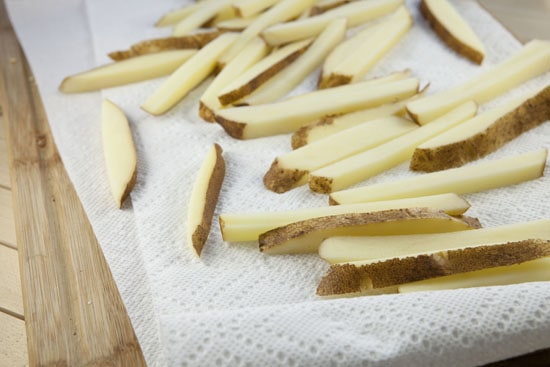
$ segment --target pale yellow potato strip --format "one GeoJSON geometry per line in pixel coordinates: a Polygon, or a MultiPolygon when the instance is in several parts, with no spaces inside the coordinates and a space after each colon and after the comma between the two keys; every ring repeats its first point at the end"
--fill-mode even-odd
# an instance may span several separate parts
{"type": "Polygon", "coordinates": [[[430,195],[447,192],[454,192],[458,194],[463,194],[482,191],[515,184],[535,179],[543,175],[547,157],[547,149],[540,149],[534,151],[505,158],[492,160],[448,170],[435,172],[383,183],[335,192],[330,195],[331,202],[342,204],[394,199],[418,196],[430,195]]]}
{"type": "Polygon", "coordinates": [[[193,3],[195,4],[190,4],[186,6],[179,9],[172,10],[164,14],[155,24],[156,27],[164,27],[174,25],[183,19],[189,16],[202,5],[198,3],[193,3]]]}
{"type": "Polygon", "coordinates": [[[255,15],[276,4],[280,0],[237,0],[233,5],[238,15],[243,18],[248,18],[255,15]]]}
{"type": "Polygon", "coordinates": [[[227,33],[220,36],[201,49],[190,59],[178,68],[141,106],[144,110],[154,115],[159,115],[165,113],[175,105],[190,91],[202,81],[215,69],[218,58],[236,39],[238,35],[231,33],[227,33]]]}
{"type": "Polygon", "coordinates": [[[213,18],[219,13],[232,4],[236,0],[220,0],[216,1],[208,1],[200,4],[194,12],[180,20],[174,27],[172,32],[172,36],[181,36],[189,34],[213,18]]]}

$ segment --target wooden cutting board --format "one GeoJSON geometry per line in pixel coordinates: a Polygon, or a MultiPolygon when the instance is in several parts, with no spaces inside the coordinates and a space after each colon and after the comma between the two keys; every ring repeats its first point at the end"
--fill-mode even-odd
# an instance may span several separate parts
{"type": "Polygon", "coordinates": [[[43,106],[29,68],[9,21],[4,1],[0,1],[0,99],[5,120],[5,134],[8,146],[17,241],[19,248],[19,260],[30,366],[145,366],[143,354],[108,266],[85,213],[65,170],[53,140],[43,106]]]}

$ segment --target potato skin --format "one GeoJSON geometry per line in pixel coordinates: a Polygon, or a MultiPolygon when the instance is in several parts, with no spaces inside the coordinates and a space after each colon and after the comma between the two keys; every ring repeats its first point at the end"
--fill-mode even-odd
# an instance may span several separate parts
{"type": "Polygon", "coordinates": [[[550,85],[536,95],[529,99],[513,110],[498,119],[487,129],[464,140],[449,144],[426,149],[416,148],[410,164],[410,170],[430,172],[458,167],[487,155],[493,152],[518,136],[550,119],[550,85]]]}
{"type": "Polygon", "coordinates": [[[275,159],[270,168],[264,176],[263,181],[265,187],[270,190],[277,193],[283,193],[288,191],[295,187],[300,181],[308,172],[303,170],[295,169],[287,169],[280,166],[278,161],[279,160],[275,159]]]}
{"type": "Polygon", "coordinates": [[[483,54],[458,40],[442,25],[427,4],[425,0],[420,1],[420,10],[423,15],[439,38],[447,44],[447,46],[454,50],[460,55],[465,57],[477,64],[481,64],[484,58],[483,54]]]}

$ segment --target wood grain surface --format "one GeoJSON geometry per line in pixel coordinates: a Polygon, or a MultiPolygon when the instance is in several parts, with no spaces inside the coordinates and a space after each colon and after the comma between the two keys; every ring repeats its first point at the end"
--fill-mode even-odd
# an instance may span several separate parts
{"type": "Polygon", "coordinates": [[[140,347],[113,279],[85,213],[68,177],[54,143],[40,98],[12,28],[3,1],[0,4],[0,100],[2,105],[11,177],[11,186],[22,288],[29,362],[30,366],[85,366],[96,365],[141,366],[145,364],[140,347]]]}

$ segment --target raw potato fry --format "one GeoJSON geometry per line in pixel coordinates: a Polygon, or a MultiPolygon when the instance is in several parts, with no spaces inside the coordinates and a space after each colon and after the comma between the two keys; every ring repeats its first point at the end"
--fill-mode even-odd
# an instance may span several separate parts
{"type": "Polygon", "coordinates": [[[455,50],[458,54],[467,58],[478,64],[481,64],[485,55],[485,50],[483,44],[468,24],[453,7],[447,0],[421,0],[420,5],[421,12],[428,21],[435,32],[451,49],[455,50]]]}
{"type": "Polygon", "coordinates": [[[445,91],[427,96],[411,102],[407,106],[408,112],[413,119],[421,124],[427,123],[442,115],[463,102],[473,100],[479,104],[487,101],[542,73],[550,70],[550,41],[533,40],[527,44],[520,50],[506,60],[466,82],[445,91]]]}
{"type": "Polygon", "coordinates": [[[237,0],[233,5],[239,17],[248,18],[255,15],[276,4],[280,0],[237,0]]]}
{"type": "Polygon", "coordinates": [[[224,20],[226,21],[219,22],[216,24],[216,28],[221,31],[229,31],[236,32],[241,31],[245,29],[256,19],[254,18],[233,18],[235,19],[224,20]]]}
{"type": "Polygon", "coordinates": [[[263,40],[257,37],[246,46],[237,58],[233,59],[215,78],[200,98],[199,105],[199,113],[200,117],[209,122],[215,122],[214,115],[222,106],[217,97],[219,91],[234,80],[268,53],[268,48],[263,40]]]}
{"type": "Polygon", "coordinates": [[[163,76],[170,74],[197,52],[196,50],[176,50],[174,51],[167,51],[149,55],[145,55],[105,65],[77,74],[65,78],[59,86],[59,90],[64,93],[75,93],[86,92],[138,82],[163,76]]]}
{"type": "Polygon", "coordinates": [[[112,102],[108,100],[104,100],[102,106],[102,133],[103,147],[106,164],[106,169],[111,190],[118,207],[121,208],[122,204],[128,196],[135,184],[137,175],[137,161],[136,152],[130,128],[126,117],[123,111],[112,102]]]}
{"type": "Polygon", "coordinates": [[[225,174],[225,162],[222,153],[222,149],[218,144],[214,144],[208,153],[198,172],[196,180],[191,193],[188,214],[188,243],[193,249],[196,255],[200,257],[201,253],[209,234],[212,220],[225,174]]]}
{"type": "Polygon", "coordinates": [[[218,57],[236,40],[237,35],[232,33],[225,33],[200,50],[190,59],[178,68],[141,106],[145,111],[154,115],[159,115],[165,113],[181,100],[185,95],[207,77],[215,68],[218,57]]]}
{"type": "Polygon", "coordinates": [[[267,43],[273,46],[316,36],[324,30],[332,20],[344,18],[347,20],[347,27],[351,28],[378,17],[388,14],[396,9],[403,4],[403,0],[370,0],[368,1],[355,1],[341,6],[320,15],[290,22],[277,24],[270,27],[262,32],[262,36],[267,43]]]}
{"type": "Polygon", "coordinates": [[[358,213],[334,215],[304,220],[273,229],[260,235],[258,240],[260,251],[271,254],[292,254],[317,252],[320,244],[326,238],[345,235],[352,236],[379,236],[401,234],[411,234],[460,231],[477,228],[481,226],[477,219],[468,217],[457,218],[448,215],[442,211],[424,208],[408,208],[366,213],[358,213]]]}
{"type": "Polygon", "coordinates": [[[340,19],[333,22],[315,39],[306,52],[284,70],[280,72],[277,78],[273,78],[249,96],[239,102],[239,104],[246,105],[253,105],[269,103],[273,102],[286,95],[297,86],[321,64],[326,56],[345,36],[346,26],[344,19],[340,19]]]}
{"type": "Polygon", "coordinates": [[[531,282],[546,281],[550,281],[550,257],[545,257],[540,259],[524,262],[524,263],[486,269],[429,279],[420,281],[402,284],[398,286],[398,293],[407,293],[423,291],[430,291],[445,290],[465,288],[495,286],[499,286],[531,282]]]}
{"type": "Polygon", "coordinates": [[[216,16],[202,26],[207,28],[210,27],[217,27],[220,23],[236,19],[239,19],[235,10],[232,6],[227,6],[222,9],[216,16]]]}
{"type": "Polygon", "coordinates": [[[358,154],[411,131],[419,127],[414,122],[395,116],[391,116],[372,121],[368,121],[360,125],[356,126],[280,156],[275,159],[263,180],[265,187],[274,192],[282,193],[306,183],[310,172],[342,160],[353,155],[358,154]]]}
{"type": "Polygon", "coordinates": [[[412,170],[426,171],[430,172],[445,169],[461,166],[468,162],[478,159],[494,151],[523,133],[541,124],[550,119],[550,86],[548,86],[533,96],[532,92],[526,96],[522,96],[519,100],[507,101],[502,106],[495,108],[430,140],[417,147],[412,158],[410,166],[412,170]]]}
{"type": "Polygon", "coordinates": [[[482,228],[470,231],[464,231],[449,233],[443,233],[408,235],[351,237],[336,237],[328,238],[322,242],[319,248],[319,256],[330,263],[338,263],[389,258],[403,257],[423,253],[428,253],[461,248],[465,243],[469,246],[488,245],[513,241],[519,241],[530,237],[550,240],[550,219],[506,225],[490,228],[482,228]]]}
{"type": "Polygon", "coordinates": [[[274,51],[269,55],[251,67],[219,92],[218,99],[222,105],[228,105],[248,95],[258,88],[292,63],[305,52],[310,45],[312,41],[301,41],[286,46],[274,51]]]}
{"type": "Polygon", "coordinates": [[[349,112],[376,106],[412,96],[418,91],[418,79],[411,78],[396,82],[386,83],[376,88],[364,88],[364,82],[311,92],[276,103],[265,105],[229,108],[220,111],[216,116],[216,121],[221,124],[228,134],[239,139],[247,139],[292,132],[310,121],[323,116],[349,112]]]}
{"type": "Polygon", "coordinates": [[[352,294],[357,295],[366,293],[370,290],[384,288],[426,279],[502,266],[507,266],[541,258],[550,255],[550,241],[537,239],[527,239],[525,240],[487,246],[466,247],[461,249],[444,251],[401,258],[395,258],[373,262],[359,262],[331,265],[329,271],[321,280],[317,290],[318,296],[328,296],[352,294]]]}
{"type": "Polygon", "coordinates": [[[356,82],[364,77],[366,73],[372,69],[403,37],[413,24],[413,20],[411,15],[405,6],[401,6],[395,13],[386,20],[375,26],[369,28],[355,36],[361,39],[351,43],[354,47],[344,56],[342,60],[329,69],[331,63],[327,63],[323,66],[322,75],[319,85],[320,88],[331,87],[356,82]],[[369,34],[364,35],[365,31],[369,34]]]}
{"type": "Polygon", "coordinates": [[[415,208],[427,208],[443,211],[450,215],[461,215],[469,209],[470,205],[466,200],[455,194],[443,194],[439,195],[367,203],[299,209],[290,211],[259,213],[228,213],[220,215],[219,221],[223,239],[230,242],[241,241],[254,241],[258,239],[259,235],[272,229],[286,225],[291,223],[308,219],[341,214],[374,212],[392,209],[415,208]]]}
{"type": "Polygon", "coordinates": [[[251,40],[253,38],[257,36],[266,28],[276,23],[285,21],[294,18],[307,9],[314,3],[314,0],[302,0],[298,1],[294,0],[281,0],[263,13],[241,33],[238,40],[222,56],[218,62],[218,66],[221,68],[234,58],[251,40]]]}
{"type": "MultiPolygon", "coordinates": [[[[474,102],[468,102],[456,108],[429,124],[408,132],[396,138],[385,143],[325,166],[310,173],[309,186],[312,191],[323,193],[328,193],[345,188],[379,174],[400,164],[411,158],[417,146],[423,142],[462,123],[476,114],[477,106],[474,102]]],[[[325,140],[334,138],[330,137],[325,140]]]]}
{"type": "Polygon", "coordinates": [[[199,3],[193,3],[195,4],[190,4],[184,7],[170,11],[164,14],[155,24],[156,27],[164,27],[174,25],[183,19],[189,16],[202,5],[199,3]]]}
{"type": "Polygon", "coordinates": [[[171,37],[154,39],[142,41],[132,45],[129,50],[115,51],[108,54],[111,59],[115,61],[119,61],[141,55],[171,50],[186,49],[200,49],[223,33],[219,31],[212,31],[177,37],[171,37]]]}
{"type": "Polygon", "coordinates": [[[315,16],[320,14],[351,2],[351,0],[320,0],[315,3],[315,4],[311,9],[309,12],[309,16],[315,16]]]}
{"type": "Polygon", "coordinates": [[[386,200],[450,192],[461,194],[476,192],[515,184],[537,178],[543,175],[547,154],[546,148],[514,156],[480,163],[475,165],[456,168],[438,172],[430,173],[394,181],[335,192],[330,195],[330,203],[345,204],[381,200],[386,200]]]}
{"type": "Polygon", "coordinates": [[[181,36],[189,34],[213,18],[219,13],[231,6],[231,5],[234,0],[219,0],[215,1],[207,1],[203,3],[191,14],[178,22],[173,29],[172,36],[181,36]]]}

